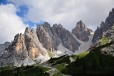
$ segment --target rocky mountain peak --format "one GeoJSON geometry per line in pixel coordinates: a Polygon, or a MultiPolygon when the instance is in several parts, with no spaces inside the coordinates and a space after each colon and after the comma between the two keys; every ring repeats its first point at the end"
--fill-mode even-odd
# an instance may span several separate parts
{"type": "Polygon", "coordinates": [[[47,29],[51,28],[50,24],[47,22],[43,22],[45,23],[39,26],[43,26],[45,28],[49,28],[47,29]]]}
{"type": "Polygon", "coordinates": [[[112,12],[114,12],[114,8],[112,8],[112,12]]]}
{"type": "Polygon", "coordinates": [[[114,15],[114,9],[113,7],[112,11],[109,12],[109,17],[114,15]]]}
{"type": "MultiPolygon", "coordinates": [[[[51,51],[57,51],[58,50],[57,47],[59,44],[62,44],[63,46],[71,51],[73,51],[77,50],[79,45],[80,45],[71,34],[68,30],[67,30],[60,24],[55,24],[51,27],[46,27],[48,26],[45,27],[44,28],[44,24],[40,26],[38,26],[37,31],[37,35],[39,39],[39,40],[44,47],[48,50],[51,51]]],[[[47,25],[49,26],[51,25],[47,25]]]]}
{"type": "Polygon", "coordinates": [[[37,36],[36,31],[34,29],[30,29],[28,26],[25,30],[25,32],[23,35],[22,33],[18,34],[14,37],[14,40],[13,40],[11,45],[5,50],[7,52],[3,52],[1,56],[0,54],[0,60],[3,60],[1,61],[0,62],[0,63],[3,62],[5,66],[7,63],[14,63],[17,67],[17,65],[20,66],[23,64],[25,65],[29,65],[34,64],[34,60],[35,60],[40,63],[41,63],[49,59],[50,58],[47,51],[46,50],[39,41],[38,37],[37,36]],[[3,57],[5,56],[6,58],[3,57]]]}
{"type": "Polygon", "coordinates": [[[32,33],[36,33],[36,32],[32,27],[31,32],[32,33]]]}
{"type": "Polygon", "coordinates": [[[83,41],[86,42],[90,39],[89,38],[88,36],[91,34],[92,30],[87,28],[84,23],[80,20],[81,21],[77,22],[76,26],[73,30],[72,28],[72,32],[78,39],[83,41]]]}
{"type": "Polygon", "coordinates": [[[81,31],[85,30],[86,28],[84,23],[80,20],[81,21],[77,22],[76,28],[80,30],[81,31]]]}
{"type": "Polygon", "coordinates": [[[26,27],[25,32],[26,34],[26,32],[29,33],[30,33],[30,28],[28,27],[26,27]]]}
{"type": "MultiPolygon", "coordinates": [[[[11,47],[10,45],[10,48],[13,47],[11,48],[15,50],[16,54],[18,54],[16,53],[22,50],[25,50],[26,48],[24,42],[25,44],[24,35],[20,33],[21,34],[17,34],[14,38],[14,42],[13,40],[12,45],[11,47]]],[[[10,50],[12,49],[8,49],[10,50]]]]}
{"type": "Polygon", "coordinates": [[[64,29],[64,27],[60,24],[53,24],[53,27],[51,28],[60,28],[64,29]]]}
{"type": "MultiPolygon", "coordinates": [[[[50,37],[50,33],[52,35],[50,27],[47,27],[47,25],[44,26],[44,24],[40,26],[39,25],[36,31],[37,33],[37,35],[41,44],[43,45],[43,47],[50,51],[54,51],[54,49],[52,48],[54,48],[52,44],[52,41],[50,37]],[[46,27],[45,28],[45,26],[46,26],[46,27]]],[[[50,26],[49,24],[48,26],[50,26]]],[[[56,49],[57,49],[57,48],[56,47],[56,49]]]]}
{"type": "Polygon", "coordinates": [[[106,18],[105,22],[101,22],[100,27],[98,29],[97,28],[95,32],[92,40],[94,44],[99,38],[102,38],[104,33],[106,33],[106,31],[110,29],[114,24],[114,9],[113,7],[112,11],[109,12],[109,16],[106,18]]]}
{"type": "Polygon", "coordinates": [[[60,30],[62,33],[63,30],[67,30],[60,24],[54,24],[52,28],[52,29],[56,29],[54,30],[59,31],[58,33],[60,33],[60,30]]]}

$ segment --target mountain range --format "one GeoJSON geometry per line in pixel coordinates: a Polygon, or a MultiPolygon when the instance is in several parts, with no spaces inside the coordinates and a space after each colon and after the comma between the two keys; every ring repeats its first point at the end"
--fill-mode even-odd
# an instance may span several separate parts
{"type": "MultiPolygon", "coordinates": [[[[109,46],[101,48],[100,50],[102,54],[110,55],[114,56],[114,35],[114,8],[109,12],[109,16],[106,18],[105,22],[102,21],[99,28],[98,26],[94,33],[91,29],[90,29],[86,27],[82,20],[76,23],[76,25],[72,30],[71,32],[66,29],[60,24],[53,24],[53,26],[52,26],[47,22],[41,25],[38,25],[36,30],[32,29],[31,30],[28,26],[25,30],[24,34],[20,33],[16,35],[15,36],[13,41],[11,42],[5,42],[4,44],[0,44],[0,66],[3,67],[12,65],[15,66],[20,66],[24,65],[24,66],[28,65],[32,65],[37,63],[41,64],[53,58],[58,58],[65,55],[72,56],[85,52],[88,50],[91,52],[95,49],[100,46],[108,45],[109,46]],[[107,44],[111,44],[109,45],[107,44]]],[[[72,59],[70,56],[70,60],[72,61],[72,59]]]]}
{"type": "MultiPolygon", "coordinates": [[[[91,39],[92,41],[93,32],[90,28],[89,30],[82,21],[78,21],[80,22],[77,22],[76,26],[71,32],[67,30],[60,24],[53,24],[52,28],[48,22],[46,22],[42,25],[38,25],[37,29],[35,30],[28,27],[25,30],[24,34],[20,33],[20,34],[15,35],[14,39],[10,44],[8,48],[7,46],[5,50],[5,47],[1,46],[2,48],[0,56],[0,60],[1,66],[4,65],[4,66],[10,63],[12,63],[17,66],[26,65],[30,65],[35,63],[35,61],[39,62],[40,63],[44,62],[50,59],[49,53],[54,57],[58,57],[66,54],[71,55],[77,54],[87,50],[90,46],[92,44],[91,39]],[[86,45],[86,46],[83,45],[87,44],[86,45]]],[[[6,44],[1,44],[4,45],[6,44]]]]}

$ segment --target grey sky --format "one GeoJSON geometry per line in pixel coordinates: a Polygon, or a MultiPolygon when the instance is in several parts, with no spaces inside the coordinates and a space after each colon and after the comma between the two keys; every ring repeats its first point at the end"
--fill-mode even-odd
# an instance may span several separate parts
{"type": "Polygon", "coordinates": [[[29,26],[23,23],[23,20],[30,20],[34,22],[39,22],[37,21],[43,20],[49,22],[51,25],[57,23],[57,24],[61,23],[64,27],[70,31],[75,27],[77,22],[80,20],[82,20],[88,28],[94,30],[100,25],[101,21],[105,21],[105,20],[108,15],[109,11],[111,11],[112,8],[114,8],[114,0],[7,0],[14,3],[15,5],[12,4],[8,5],[4,5],[4,8],[7,8],[5,9],[3,9],[3,5],[0,5],[0,9],[4,10],[2,11],[0,11],[0,13],[5,13],[4,14],[0,14],[0,27],[0,32],[3,32],[3,31],[10,28],[10,30],[9,31],[5,31],[4,33],[0,33],[1,35],[0,39],[0,43],[2,43],[6,41],[11,41],[16,33],[20,33],[21,31],[23,32],[26,26],[29,26]],[[16,15],[16,11],[17,11],[19,6],[21,6],[22,5],[26,5],[30,8],[29,9],[26,15],[22,18],[16,15]],[[8,19],[5,20],[4,16],[8,19]],[[1,30],[1,29],[5,29],[3,30],[1,30]],[[8,33],[10,32],[11,34],[8,33]],[[9,7],[9,11],[8,9],[9,7]],[[12,17],[12,21],[11,19],[12,17]],[[18,26],[18,30],[17,28],[18,26]]]}
{"type": "Polygon", "coordinates": [[[114,0],[9,0],[13,2],[17,5],[17,7],[24,4],[30,6],[29,10],[25,17],[27,19],[32,21],[37,22],[40,20],[43,20],[48,22],[52,24],[56,23],[60,23],[67,29],[71,31],[73,27],[74,28],[76,24],[79,20],[82,20],[88,28],[90,28],[94,30],[96,29],[96,27],[100,25],[101,21],[105,21],[106,17],[107,17],[109,12],[114,6],[114,0]]]}

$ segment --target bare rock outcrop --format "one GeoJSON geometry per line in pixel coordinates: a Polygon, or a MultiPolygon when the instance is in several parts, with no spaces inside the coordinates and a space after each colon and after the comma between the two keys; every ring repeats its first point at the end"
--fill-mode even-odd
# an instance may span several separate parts
{"type": "Polygon", "coordinates": [[[111,28],[114,24],[114,9],[113,7],[112,11],[109,12],[109,16],[106,18],[105,22],[102,21],[100,25],[101,26],[97,28],[94,34],[92,41],[94,43],[99,39],[103,37],[106,33],[106,31],[111,29],[111,28]]]}
{"type": "Polygon", "coordinates": [[[51,27],[49,23],[46,22],[42,25],[38,26],[37,31],[37,33],[39,40],[44,47],[48,50],[50,51],[54,51],[57,50],[57,46],[60,44],[61,44],[68,49],[73,52],[79,48],[77,47],[81,45],[80,44],[73,36],[73,35],[60,24],[55,24],[51,27]]]}
{"type": "Polygon", "coordinates": [[[10,46],[6,49],[5,50],[5,51],[0,54],[0,60],[1,66],[5,66],[9,64],[10,63],[13,65],[19,66],[24,65],[29,65],[33,64],[37,61],[39,63],[41,63],[47,61],[49,58],[50,60],[50,58],[47,51],[41,44],[38,39],[36,32],[34,29],[30,30],[31,29],[27,27],[25,30],[25,33],[23,34],[18,34],[15,36],[13,41],[10,46]]]}
{"type": "Polygon", "coordinates": [[[77,22],[76,26],[73,30],[72,28],[72,33],[80,40],[86,42],[90,39],[89,38],[88,36],[90,36],[90,35],[92,31],[92,30],[87,28],[84,23],[80,20],[81,21],[77,22]]]}

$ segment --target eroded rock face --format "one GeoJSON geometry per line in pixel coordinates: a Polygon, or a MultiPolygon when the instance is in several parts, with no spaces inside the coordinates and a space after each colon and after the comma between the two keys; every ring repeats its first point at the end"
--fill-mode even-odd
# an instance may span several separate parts
{"type": "Polygon", "coordinates": [[[56,42],[55,44],[51,37],[52,35],[51,28],[49,24],[47,23],[43,24],[42,26],[38,26],[37,31],[37,33],[39,40],[41,43],[47,50],[52,51],[57,50],[56,45],[57,47],[56,42]]]}
{"type": "Polygon", "coordinates": [[[48,54],[46,49],[42,46],[38,39],[36,32],[34,29],[30,30],[31,29],[27,27],[24,34],[17,34],[14,38],[13,42],[12,43],[4,52],[0,54],[0,60],[1,66],[5,65],[4,66],[8,64],[6,63],[12,63],[13,65],[20,66],[23,64],[25,65],[29,65],[34,64],[34,60],[39,62],[43,62],[49,59],[50,58],[48,54]]]}
{"type": "Polygon", "coordinates": [[[29,28],[26,28],[24,35],[25,35],[25,44],[30,57],[33,59],[34,59],[39,56],[39,51],[40,53],[39,49],[40,50],[38,46],[38,41],[39,43],[35,30],[32,29],[31,31],[29,28]]]}
{"type": "Polygon", "coordinates": [[[46,50],[46,48],[45,50],[39,41],[35,30],[33,29],[30,31],[28,27],[25,31],[24,36],[25,34],[25,43],[28,53],[29,51],[29,56],[33,59],[37,58],[40,54],[44,55],[48,54],[46,50]]]}
{"type": "MultiPolygon", "coordinates": [[[[96,41],[102,44],[99,45],[100,47],[103,43],[104,46],[102,39],[105,38],[108,40],[105,40],[107,44],[108,43],[112,42],[112,44],[105,47],[101,49],[101,52],[104,54],[110,55],[109,54],[113,56],[114,56],[114,25],[112,26],[111,27],[111,28],[107,30],[103,36],[103,38],[99,40],[96,41]]],[[[98,46],[98,45],[97,45],[97,46],[98,46]]]]}
{"type": "Polygon", "coordinates": [[[60,44],[61,44],[68,49],[74,52],[74,51],[78,49],[78,46],[80,46],[80,42],[79,44],[77,40],[76,42],[76,40],[69,31],[64,28],[61,24],[54,24],[52,28],[49,23],[46,22],[42,25],[38,26],[37,31],[37,33],[39,40],[44,47],[48,50],[50,51],[54,51],[57,50],[57,46],[60,44]]]}
{"type": "Polygon", "coordinates": [[[98,26],[94,34],[92,41],[94,43],[103,36],[103,34],[104,22],[101,22],[100,27],[99,28],[98,26]]]}
{"type": "Polygon", "coordinates": [[[10,44],[12,45],[8,45],[10,46],[4,50],[5,51],[1,53],[0,56],[0,66],[7,66],[12,65],[21,66],[19,65],[23,64],[22,60],[26,59],[28,55],[28,53],[25,46],[24,35],[22,34],[18,34],[14,37],[14,41],[10,44]]]}
{"type": "Polygon", "coordinates": [[[114,9],[113,7],[112,11],[109,12],[109,16],[106,18],[105,22],[101,22],[101,23],[100,27],[97,28],[94,34],[92,41],[94,43],[99,39],[103,37],[107,30],[109,30],[114,24],[114,9]]]}
{"type": "Polygon", "coordinates": [[[54,30],[56,34],[57,34],[60,41],[60,43],[62,43],[64,47],[65,47],[70,50],[74,52],[79,48],[77,47],[81,45],[80,44],[73,36],[73,35],[60,24],[56,25],[58,24],[54,24],[52,28],[53,32],[54,30]]]}
{"type": "Polygon", "coordinates": [[[89,39],[88,35],[89,37],[92,31],[91,29],[88,29],[82,21],[78,21],[80,22],[77,22],[76,26],[73,30],[72,28],[72,33],[80,40],[86,42],[89,40],[89,39]]]}

